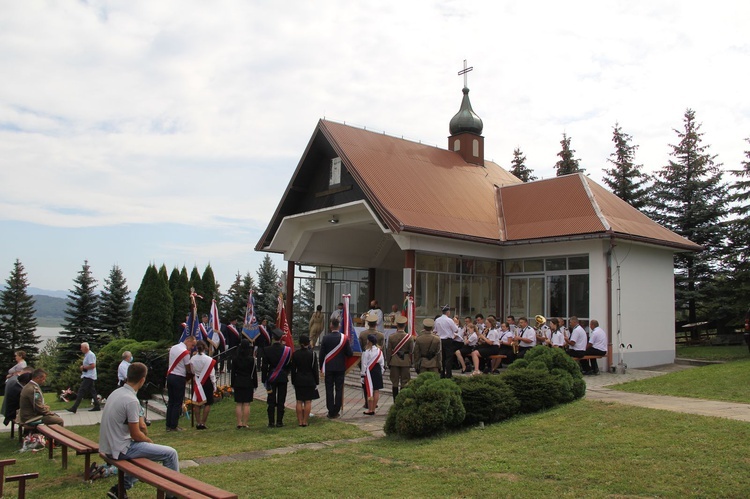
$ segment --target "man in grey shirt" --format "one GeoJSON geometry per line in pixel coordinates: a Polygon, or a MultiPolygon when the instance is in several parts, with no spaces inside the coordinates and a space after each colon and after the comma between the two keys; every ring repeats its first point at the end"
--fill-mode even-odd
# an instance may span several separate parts
{"type": "Polygon", "coordinates": [[[88,342],[83,342],[80,347],[84,357],[82,364],[80,367],[81,373],[81,384],[78,391],[75,403],[68,411],[72,413],[76,413],[78,407],[84,397],[88,394],[93,398],[94,404],[90,411],[100,411],[100,405],[95,386],[95,381],[97,380],[96,359],[96,355],[91,351],[88,342]]]}
{"type": "MultiPolygon", "coordinates": [[[[177,452],[173,447],[155,444],[147,435],[145,425],[140,424],[141,407],[136,394],[146,381],[147,367],[142,363],[137,362],[131,364],[128,368],[126,383],[111,394],[104,408],[100,429],[99,446],[101,452],[115,459],[123,459],[146,458],[162,463],[166,467],[179,472],[179,461],[177,452]]],[[[137,479],[126,473],[125,478],[125,490],[131,489],[137,479]]],[[[108,491],[107,497],[118,498],[117,484],[108,491]]]]}

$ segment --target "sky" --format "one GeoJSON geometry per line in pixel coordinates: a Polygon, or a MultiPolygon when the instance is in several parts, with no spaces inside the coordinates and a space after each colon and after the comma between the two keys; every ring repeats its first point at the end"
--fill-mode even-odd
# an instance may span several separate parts
{"type": "MultiPolygon", "coordinates": [[[[463,78],[457,74],[467,59],[471,103],[484,123],[485,157],[508,169],[515,148],[520,148],[537,177],[553,177],[563,132],[591,178],[600,183],[612,148],[612,127],[617,122],[638,147],[635,160],[649,173],[666,166],[686,109],[694,109],[709,150],[726,171],[741,168],[750,135],[750,36],[750,3],[734,1],[443,1],[202,1],[21,1],[0,2],[0,279],[6,280],[17,258],[24,264],[30,287],[67,291],[86,260],[100,286],[115,264],[122,269],[131,290],[136,291],[149,264],[204,269],[209,263],[224,292],[238,272],[255,274],[264,255],[254,251],[321,117],[447,148],[448,122],[460,107],[463,78]]],[[[271,255],[279,271],[287,267],[281,255],[271,255]]]]}

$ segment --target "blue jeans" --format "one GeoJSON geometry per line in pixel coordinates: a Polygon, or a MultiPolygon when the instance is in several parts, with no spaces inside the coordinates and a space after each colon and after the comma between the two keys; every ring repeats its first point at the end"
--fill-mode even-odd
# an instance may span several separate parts
{"type": "MultiPolygon", "coordinates": [[[[166,467],[175,471],[179,472],[179,461],[177,452],[173,447],[146,442],[132,442],[126,453],[120,455],[120,459],[126,459],[145,458],[162,463],[166,467]]],[[[126,473],[124,479],[125,490],[131,489],[138,479],[126,473]]]]}

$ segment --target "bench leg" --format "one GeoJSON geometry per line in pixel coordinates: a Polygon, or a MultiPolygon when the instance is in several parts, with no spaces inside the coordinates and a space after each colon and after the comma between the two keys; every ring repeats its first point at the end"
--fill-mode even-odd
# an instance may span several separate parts
{"type": "Polygon", "coordinates": [[[84,481],[88,481],[90,478],[90,454],[86,453],[85,456],[84,481]]]}
{"type": "Polygon", "coordinates": [[[123,499],[125,496],[124,472],[120,469],[118,467],[118,498],[123,499]]]}
{"type": "Polygon", "coordinates": [[[63,445],[61,450],[62,454],[62,467],[63,469],[67,469],[68,462],[68,450],[67,446],[63,445]]]}
{"type": "Polygon", "coordinates": [[[54,441],[50,438],[48,438],[46,443],[48,448],[48,459],[52,460],[53,458],[54,441]]]}
{"type": "Polygon", "coordinates": [[[158,489],[157,490],[157,499],[165,499],[165,491],[158,489]]]}
{"type": "MultiPolygon", "coordinates": [[[[15,435],[14,436],[15,430],[15,422],[13,421],[11,421],[11,425],[10,438],[13,439],[15,435]]],[[[2,496],[0,493],[0,497],[2,496]]]]}

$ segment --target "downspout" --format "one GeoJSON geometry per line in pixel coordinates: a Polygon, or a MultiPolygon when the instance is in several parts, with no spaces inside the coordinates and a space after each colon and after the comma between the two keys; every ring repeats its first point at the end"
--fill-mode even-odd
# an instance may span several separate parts
{"type": "Polygon", "coordinates": [[[614,240],[614,235],[610,235],[609,248],[606,254],[607,258],[606,295],[606,310],[607,308],[606,319],[607,323],[606,328],[608,338],[607,359],[607,366],[610,371],[613,364],[612,361],[612,315],[613,311],[612,300],[612,258],[613,248],[615,247],[614,240]]]}

